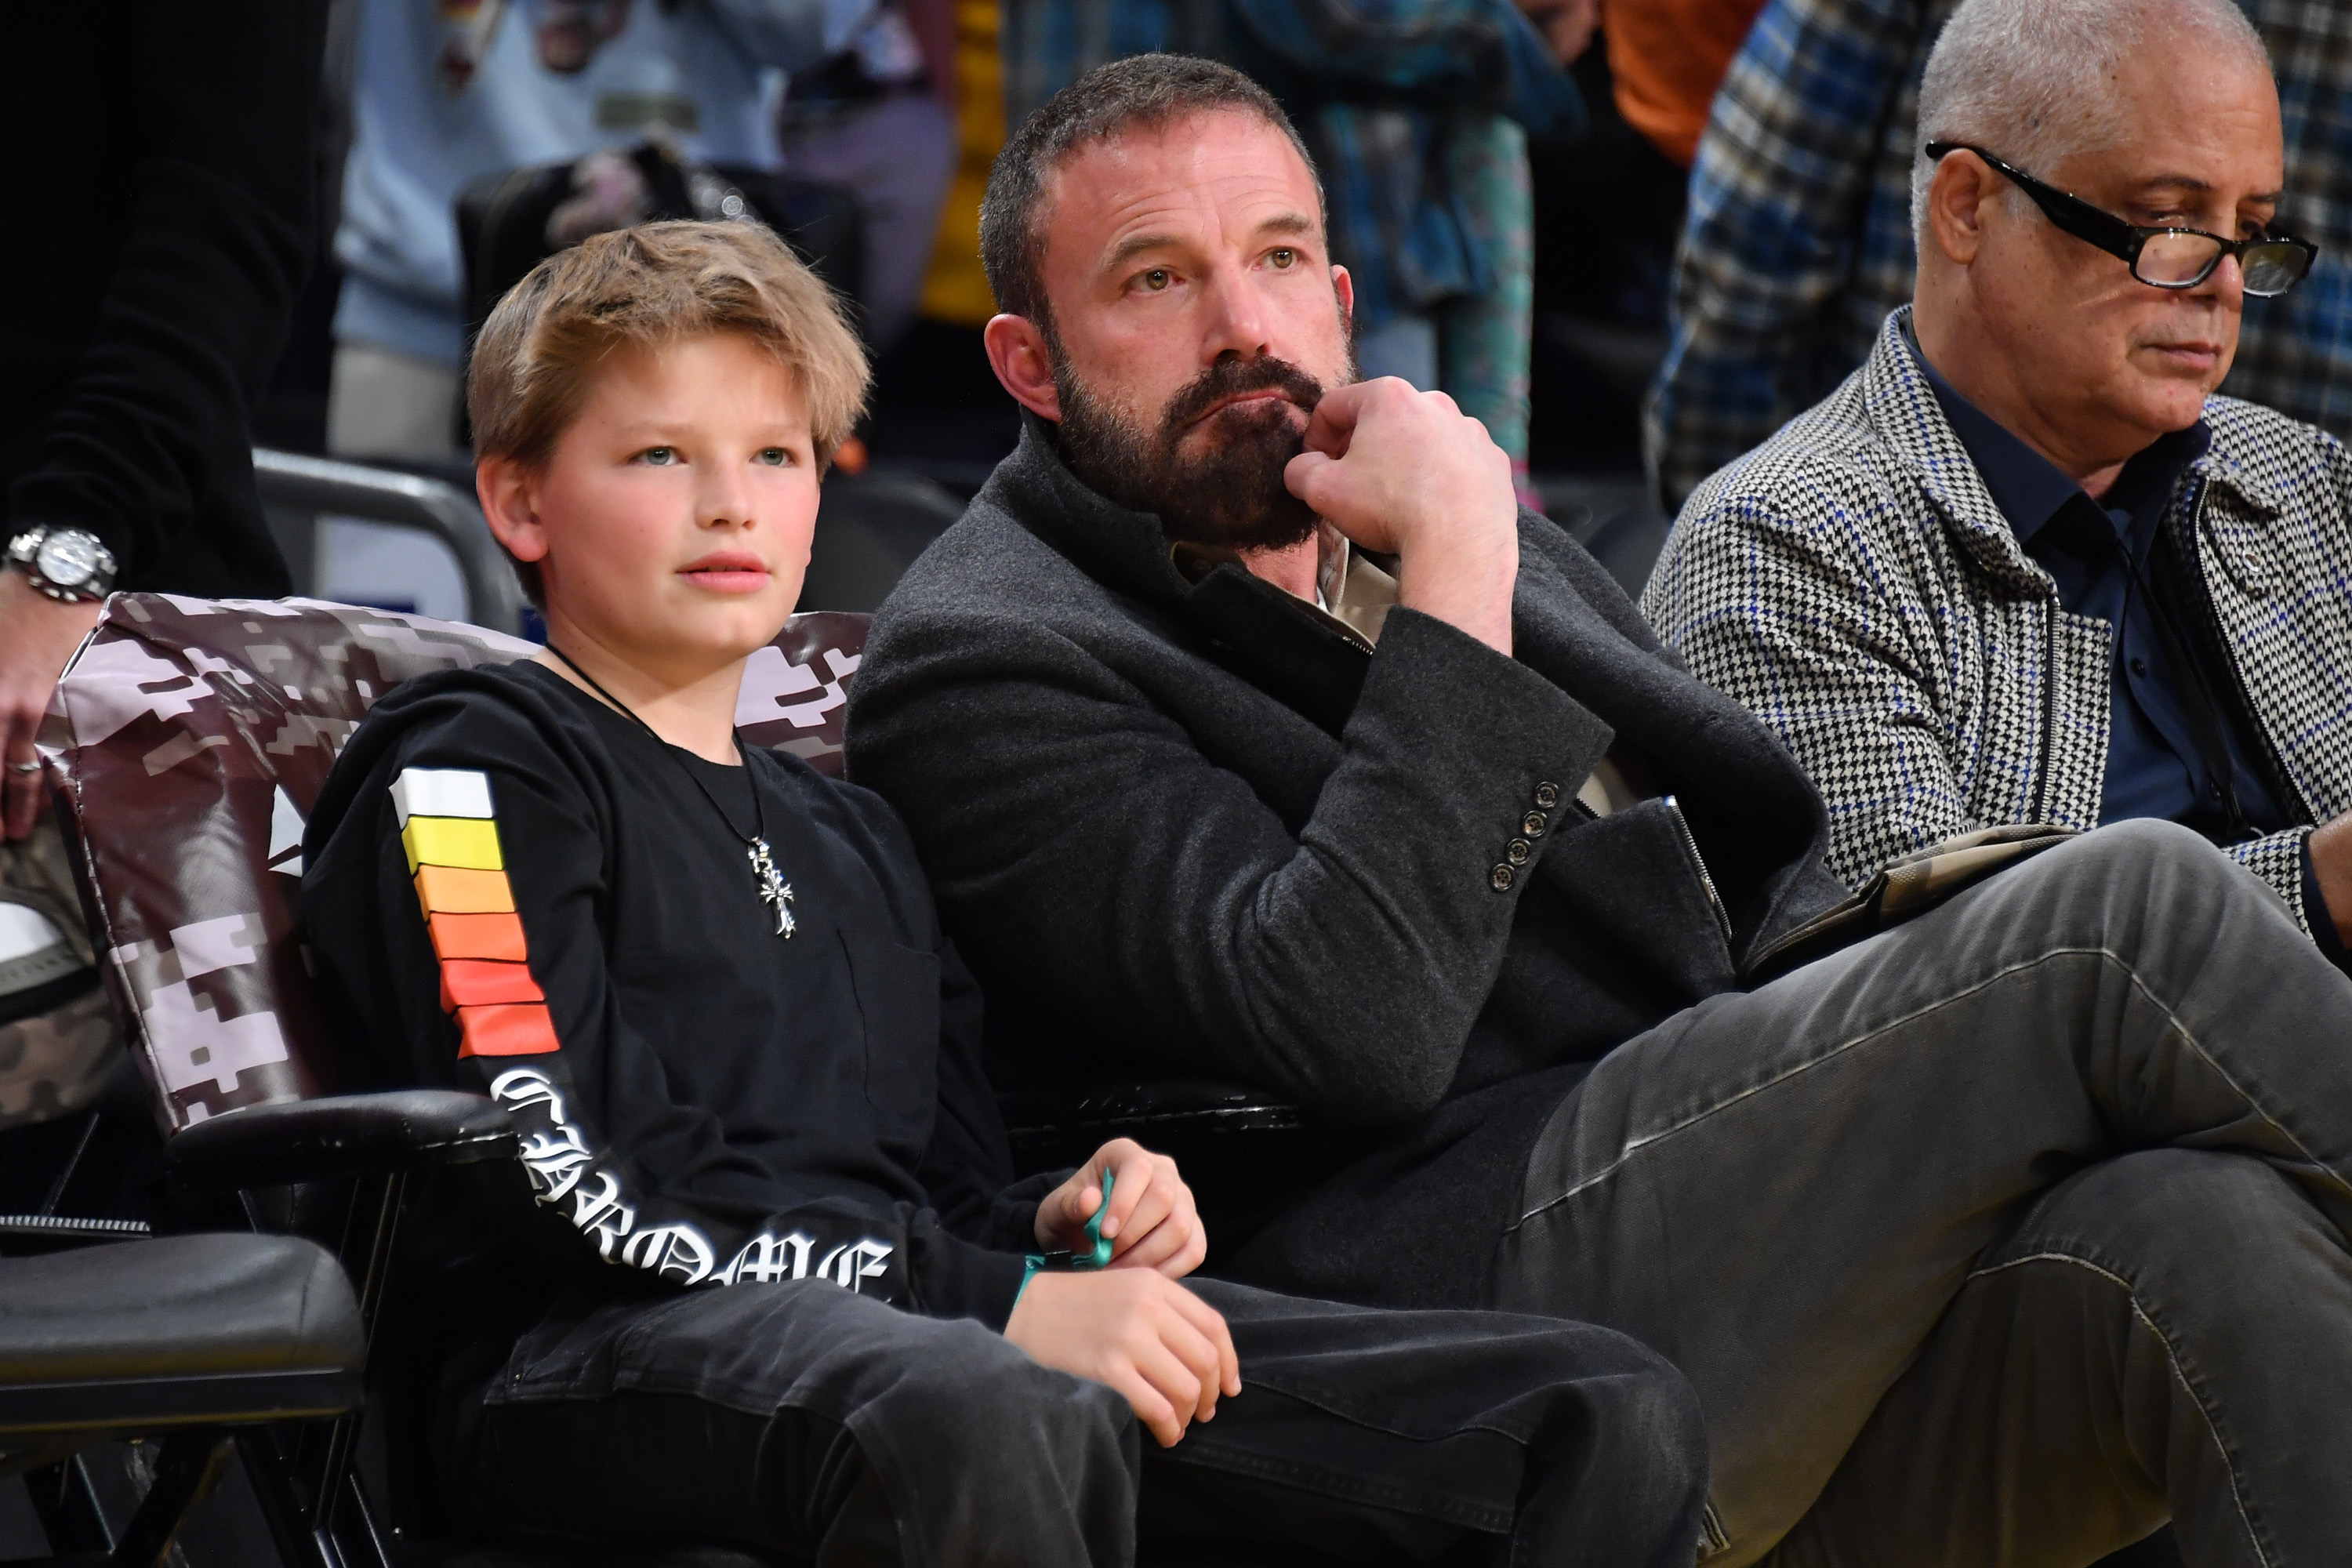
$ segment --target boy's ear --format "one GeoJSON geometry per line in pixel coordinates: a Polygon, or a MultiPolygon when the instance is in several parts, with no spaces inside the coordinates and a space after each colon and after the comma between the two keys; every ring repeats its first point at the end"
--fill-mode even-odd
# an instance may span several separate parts
{"type": "Polygon", "coordinates": [[[537,506],[536,474],[509,457],[488,457],[477,462],[477,493],[490,530],[506,551],[518,561],[532,563],[545,559],[549,549],[545,528],[537,506]]]}

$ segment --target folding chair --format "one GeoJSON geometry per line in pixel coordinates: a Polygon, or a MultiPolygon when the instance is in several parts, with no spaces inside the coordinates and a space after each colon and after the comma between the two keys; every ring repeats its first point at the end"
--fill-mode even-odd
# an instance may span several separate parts
{"type": "Polygon", "coordinates": [[[273,1424],[339,1418],[359,1405],[363,1350],[359,1308],[341,1268],[320,1247],[295,1237],[215,1234],[121,1242],[38,1257],[0,1260],[0,1476],[30,1472],[30,1492],[57,1555],[50,1563],[150,1568],[163,1563],[185,1517],[206,1496],[228,1460],[232,1443],[273,1424]],[[96,1444],[128,1437],[162,1437],[147,1494],[119,1539],[111,1541],[77,1488],[82,1472],[64,1462],[96,1444]]]}

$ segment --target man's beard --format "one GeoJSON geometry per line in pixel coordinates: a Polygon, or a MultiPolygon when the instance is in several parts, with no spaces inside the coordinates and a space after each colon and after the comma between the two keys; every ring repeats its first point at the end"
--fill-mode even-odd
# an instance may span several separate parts
{"type": "Polygon", "coordinates": [[[1063,456],[1076,476],[1114,503],[1159,515],[1167,538],[1240,550],[1278,550],[1297,545],[1313,534],[1318,519],[1284,484],[1285,466],[1303,449],[1304,426],[1293,425],[1294,409],[1311,413],[1326,391],[1320,381],[1289,362],[1269,357],[1220,361],[1171,397],[1155,430],[1149,430],[1091,395],[1058,353],[1054,355],[1063,456]],[[1235,395],[1268,389],[1283,395],[1225,406],[1202,418],[1203,411],[1235,395]],[[1188,437],[1195,437],[1193,452],[1178,450],[1188,437]]]}

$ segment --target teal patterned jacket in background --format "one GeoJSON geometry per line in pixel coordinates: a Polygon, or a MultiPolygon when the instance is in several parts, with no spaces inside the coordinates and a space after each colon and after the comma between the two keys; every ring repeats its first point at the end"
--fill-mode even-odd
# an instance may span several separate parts
{"type": "Polygon", "coordinates": [[[1247,72],[1282,100],[1314,152],[1329,201],[1333,254],[1355,279],[1358,331],[1373,331],[1403,315],[1433,315],[1440,333],[1439,384],[1522,466],[1526,460],[1532,317],[1533,216],[1525,135],[1579,131],[1585,114],[1578,91],[1509,0],[1004,0],[1002,28],[1007,125],[1014,125],[1094,65],[1156,50],[1215,58],[1247,72]]]}

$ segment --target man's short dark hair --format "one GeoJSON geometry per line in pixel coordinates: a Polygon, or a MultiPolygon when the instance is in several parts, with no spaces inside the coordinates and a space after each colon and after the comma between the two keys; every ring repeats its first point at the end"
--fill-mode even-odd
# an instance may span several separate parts
{"type": "Polygon", "coordinates": [[[1279,104],[1265,89],[1238,70],[1209,59],[1164,54],[1145,54],[1119,59],[1093,69],[1047,100],[1011,136],[994,161],[981,211],[980,241],[983,268],[1000,310],[1028,318],[1051,333],[1050,312],[1041,279],[1045,239],[1038,214],[1051,174],[1076,152],[1136,129],[1155,131],[1196,115],[1231,109],[1255,115],[1284,133],[1305,161],[1321,205],[1322,187],[1306,144],[1279,104]]]}

